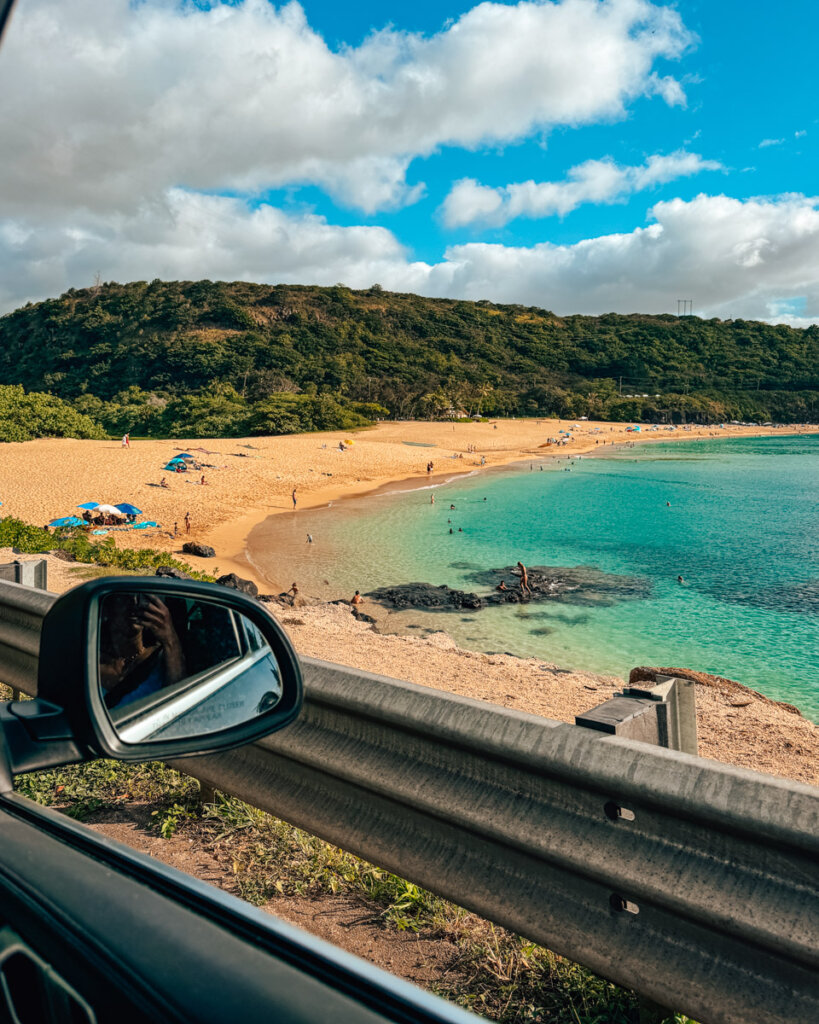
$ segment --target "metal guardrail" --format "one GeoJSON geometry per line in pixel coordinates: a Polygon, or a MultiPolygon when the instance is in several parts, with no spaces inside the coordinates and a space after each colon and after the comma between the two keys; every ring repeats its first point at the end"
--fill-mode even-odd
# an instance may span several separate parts
{"type": "MultiPolygon", "coordinates": [[[[235,795],[526,936],[667,1007],[683,1011],[705,1024],[814,1024],[819,1018],[819,790],[808,786],[327,663],[302,658],[308,700],[298,722],[250,747],[177,765],[209,785],[235,795]]],[[[12,584],[0,584],[0,676],[30,693],[36,680],[32,644],[35,621],[53,599],[12,584]]]]}

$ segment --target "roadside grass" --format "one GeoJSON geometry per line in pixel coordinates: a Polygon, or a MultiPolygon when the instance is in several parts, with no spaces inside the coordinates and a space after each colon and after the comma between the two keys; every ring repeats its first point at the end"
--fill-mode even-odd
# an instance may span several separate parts
{"type": "MultiPolygon", "coordinates": [[[[364,901],[382,927],[451,941],[454,961],[444,980],[430,986],[436,994],[502,1024],[637,1024],[639,1013],[636,996],[535,943],[495,925],[395,875],[346,852],[233,797],[218,793],[214,802],[202,804],[199,782],[161,763],[132,765],[103,760],[25,775],[16,780],[17,791],[41,804],[52,805],[79,820],[105,808],[133,802],[151,804],[154,830],[166,839],[178,833],[208,848],[233,878],[236,893],[253,904],[274,909],[277,896],[310,897],[340,893],[364,901]]],[[[667,1024],[696,1024],[680,1014],[669,1018],[667,1024]]]]}

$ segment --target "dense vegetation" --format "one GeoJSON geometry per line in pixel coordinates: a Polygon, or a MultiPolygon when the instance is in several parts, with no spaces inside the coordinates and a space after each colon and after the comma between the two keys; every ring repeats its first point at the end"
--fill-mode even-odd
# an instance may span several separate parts
{"type": "Polygon", "coordinates": [[[102,438],[106,436],[105,432],[97,422],[54,395],[33,392],[27,394],[21,385],[0,386],[0,442],[25,441],[40,437],[102,438]]]}
{"type": "Polygon", "coordinates": [[[25,307],[0,319],[0,381],[52,392],[112,431],[154,435],[232,435],[359,426],[388,413],[397,417],[443,417],[463,414],[588,416],[621,420],[686,421],[740,420],[798,422],[819,420],[819,326],[802,330],[756,322],[708,320],[668,315],[557,316],[541,308],[439,299],[384,292],[377,284],[366,290],[241,283],[157,282],[107,284],[25,307]]]}
{"type": "Polygon", "coordinates": [[[27,553],[43,553],[58,550],[64,551],[75,560],[82,563],[90,563],[105,567],[114,567],[121,571],[132,572],[141,575],[152,575],[154,570],[162,566],[168,566],[180,570],[197,579],[212,581],[213,576],[193,570],[190,566],[175,559],[166,552],[150,549],[130,549],[117,547],[112,536],[101,542],[92,542],[81,529],[58,529],[52,534],[46,528],[37,527],[11,517],[0,519],[0,547],[12,547],[17,551],[27,553]]]}

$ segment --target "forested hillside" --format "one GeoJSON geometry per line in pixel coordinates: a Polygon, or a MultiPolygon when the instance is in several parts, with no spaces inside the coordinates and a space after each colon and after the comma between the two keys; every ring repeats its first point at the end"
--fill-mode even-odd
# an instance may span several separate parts
{"type": "Polygon", "coordinates": [[[386,292],[376,285],[367,290],[235,283],[153,281],[102,285],[22,308],[0,319],[0,382],[53,393],[114,431],[129,430],[137,434],[215,435],[280,432],[361,425],[377,416],[432,417],[463,414],[588,416],[613,419],[803,421],[819,419],[819,328],[797,329],[754,322],[708,320],[668,315],[557,316],[541,308],[420,297],[386,292]]]}

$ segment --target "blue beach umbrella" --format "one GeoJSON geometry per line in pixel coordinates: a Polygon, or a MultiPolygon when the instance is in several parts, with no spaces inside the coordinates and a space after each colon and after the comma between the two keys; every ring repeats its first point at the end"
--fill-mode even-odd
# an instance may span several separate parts
{"type": "Polygon", "coordinates": [[[175,457],[175,459],[194,459],[194,456],[189,453],[182,453],[175,457]]]}
{"type": "Polygon", "coordinates": [[[135,506],[129,503],[121,503],[114,506],[126,515],[139,515],[143,512],[135,506]]]}
{"type": "Polygon", "coordinates": [[[81,509],[88,510],[92,510],[97,508],[100,503],[96,501],[89,501],[78,505],[77,507],[81,509]]]}
{"type": "Polygon", "coordinates": [[[84,520],[76,516],[70,516],[57,519],[48,524],[50,527],[59,527],[80,526],[85,525],[84,520]]]}

